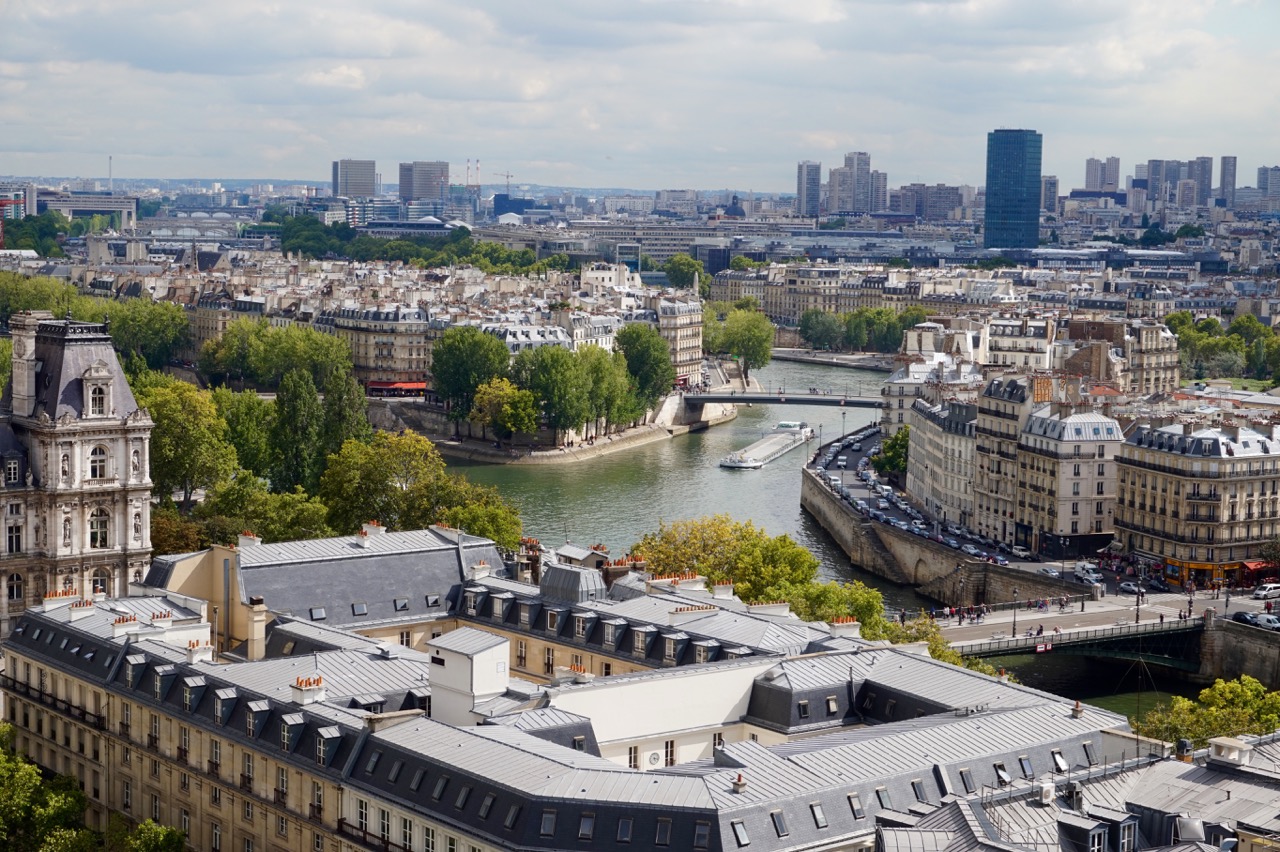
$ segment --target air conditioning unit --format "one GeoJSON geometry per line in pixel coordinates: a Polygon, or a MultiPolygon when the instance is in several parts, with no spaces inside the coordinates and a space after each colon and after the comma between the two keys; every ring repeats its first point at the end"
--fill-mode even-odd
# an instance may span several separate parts
{"type": "Polygon", "coordinates": [[[1039,788],[1039,803],[1046,806],[1051,805],[1055,798],[1056,792],[1055,785],[1051,782],[1042,782],[1039,788]]]}

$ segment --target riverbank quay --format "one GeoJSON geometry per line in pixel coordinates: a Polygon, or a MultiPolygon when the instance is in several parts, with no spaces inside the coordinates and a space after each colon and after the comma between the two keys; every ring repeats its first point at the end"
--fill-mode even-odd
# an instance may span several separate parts
{"type": "Polygon", "coordinates": [[[770,356],[775,360],[854,369],[860,369],[888,373],[894,372],[893,355],[863,353],[847,354],[824,352],[816,352],[812,350],[788,348],[774,348],[770,356]]]}

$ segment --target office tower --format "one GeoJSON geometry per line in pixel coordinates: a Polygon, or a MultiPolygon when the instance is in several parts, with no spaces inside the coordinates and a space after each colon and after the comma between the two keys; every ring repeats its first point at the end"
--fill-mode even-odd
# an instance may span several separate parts
{"type": "Polygon", "coordinates": [[[1208,156],[1197,157],[1197,158],[1189,163],[1189,169],[1188,178],[1195,181],[1197,186],[1196,195],[1196,206],[1208,206],[1212,191],[1213,158],[1208,156]]]}
{"type": "Polygon", "coordinates": [[[1269,197],[1280,196],[1280,167],[1268,167],[1264,166],[1258,168],[1257,177],[1257,187],[1263,197],[1269,197]]]}
{"type": "Polygon", "coordinates": [[[332,194],[337,197],[372,197],[377,194],[376,185],[377,181],[375,160],[355,160],[345,159],[332,162],[332,194]]]}
{"type": "Polygon", "coordinates": [[[1041,209],[1048,212],[1056,215],[1058,207],[1059,187],[1058,177],[1050,175],[1051,176],[1043,176],[1041,180],[1041,198],[1040,203],[1041,209]]]}
{"type": "Polygon", "coordinates": [[[1102,191],[1107,192],[1118,192],[1120,185],[1120,161],[1118,157],[1107,157],[1103,168],[1102,191]]]}
{"type": "Polygon", "coordinates": [[[829,213],[839,213],[852,212],[854,205],[854,171],[846,167],[837,167],[829,170],[828,191],[828,202],[827,209],[829,213]]]}
{"type": "Polygon", "coordinates": [[[870,156],[864,152],[851,152],[846,154],[844,163],[846,168],[853,171],[853,212],[861,214],[870,212],[871,207],[870,156]]]}
{"type": "Polygon", "coordinates": [[[1041,184],[1042,135],[1033,130],[994,130],[988,134],[985,203],[984,248],[1033,248],[1038,246],[1041,184]]]}
{"type": "Polygon", "coordinates": [[[426,200],[443,202],[447,199],[449,183],[449,166],[447,162],[435,161],[429,162],[415,161],[410,163],[399,163],[399,195],[401,200],[408,201],[426,200]]]}
{"type": "Polygon", "coordinates": [[[1131,213],[1140,215],[1147,212],[1148,190],[1143,188],[1133,187],[1128,190],[1127,197],[1127,206],[1131,213]]]}
{"type": "Polygon", "coordinates": [[[1085,189],[1088,191],[1101,191],[1103,180],[1103,165],[1102,161],[1096,158],[1090,158],[1086,160],[1085,175],[1085,189]]]}
{"type": "Polygon", "coordinates": [[[1196,206],[1196,202],[1198,193],[1198,182],[1189,178],[1180,180],[1176,183],[1175,202],[1175,206],[1182,208],[1188,208],[1196,206]]]}
{"type": "Polygon", "coordinates": [[[813,161],[801,161],[797,167],[797,188],[796,215],[806,217],[817,217],[820,212],[821,182],[821,164],[813,161]]]}
{"type": "Polygon", "coordinates": [[[1229,209],[1234,207],[1235,199],[1236,175],[1237,160],[1236,156],[1221,156],[1219,197],[1223,199],[1224,206],[1229,209]]]}
{"type": "Polygon", "coordinates": [[[1148,170],[1148,165],[1140,163],[1141,164],[1135,164],[1134,169],[1134,180],[1147,180],[1149,175],[1148,170]]]}
{"type": "Polygon", "coordinates": [[[887,211],[889,207],[887,181],[887,174],[881,171],[871,170],[870,175],[871,190],[870,195],[870,212],[878,212],[887,211]]]}

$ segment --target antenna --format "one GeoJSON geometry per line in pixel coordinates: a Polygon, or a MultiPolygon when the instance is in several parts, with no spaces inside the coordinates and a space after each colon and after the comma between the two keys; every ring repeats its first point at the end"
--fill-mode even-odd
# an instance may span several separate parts
{"type": "Polygon", "coordinates": [[[109,191],[112,195],[114,194],[113,177],[113,156],[109,154],[109,191]]]}

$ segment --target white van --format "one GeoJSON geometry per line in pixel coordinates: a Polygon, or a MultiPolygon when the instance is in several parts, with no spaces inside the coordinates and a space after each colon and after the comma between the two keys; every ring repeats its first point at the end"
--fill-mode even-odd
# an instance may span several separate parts
{"type": "Polygon", "coordinates": [[[1252,598],[1257,599],[1267,599],[1280,597],[1280,584],[1274,583],[1266,583],[1255,588],[1252,594],[1252,598]]]}

